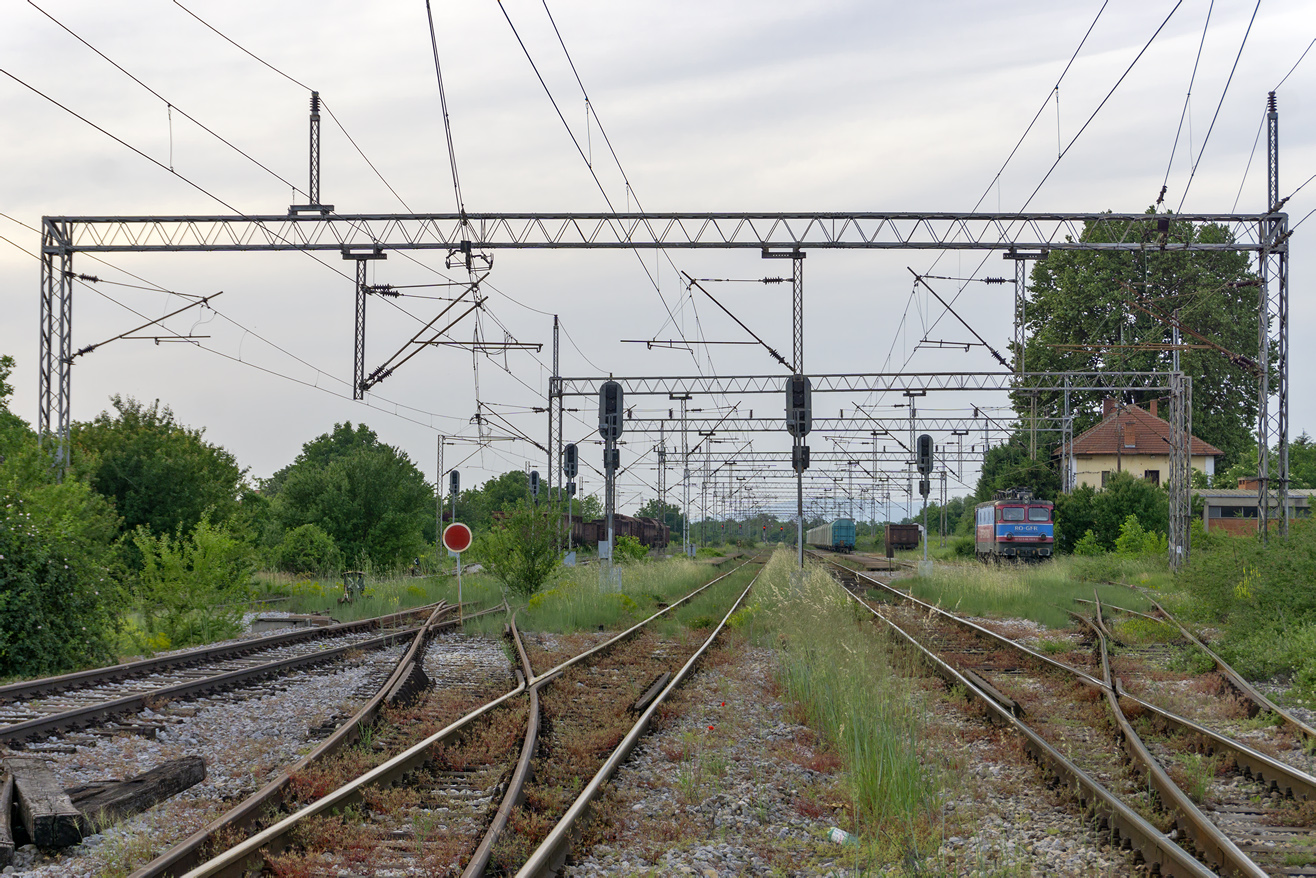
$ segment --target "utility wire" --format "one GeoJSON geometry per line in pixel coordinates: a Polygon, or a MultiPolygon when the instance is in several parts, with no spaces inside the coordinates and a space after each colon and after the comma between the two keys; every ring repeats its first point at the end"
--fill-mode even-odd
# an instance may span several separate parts
{"type": "Polygon", "coordinates": [[[60,21],[32,0],[27,0],[31,6],[71,36],[162,102],[171,110],[177,112],[228,147],[285,185],[298,192],[302,191],[294,184],[213,130],[159,93],[60,21]]]}
{"type": "Polygon", "coordinates": [[[1157,205],[1162,203],[1168,188],[1168,181],[1177,147],[1189,109],[1192,89],[1195,81],[1214,4],[1214,0],[1210,1],[1191,75],[1181,115],[1169,158],[1161,191],[1156,200],[1157,205]]]}
{"type": "Polygon", "coordinates": [[[457,209],[462,216],[462,224],[466,225],[464,202],[462,196],[452,135],[450,119],[442,77],[430,0],[426,0],[425,5],[428,22],[439,95],[440,99],[452,179],[457,209]]]}
{"type": "MultiPolygon", "coordinates": [[[[1211,122],[1196,159],[1193,163],[1188,181],[1176,212],[1181,214],[1183,206],[1199,165],[1204,154],[1212,132],[1236,70],[1262,0],[1258,0],[1255,7],[1242,40],[1237,54],[1224,87],[1211,122]]],[[[1272,206],[1268,205],[1266,210],[1270,210],[1272,206]]]]}

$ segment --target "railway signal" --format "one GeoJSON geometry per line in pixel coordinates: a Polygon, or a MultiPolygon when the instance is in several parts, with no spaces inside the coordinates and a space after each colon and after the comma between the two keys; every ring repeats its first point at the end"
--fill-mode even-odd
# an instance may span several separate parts
{"type": "Polygon", "coordinates": [[[529,483],[530,491],[534,504],[537,505],[538,503],[540,488],[540,476],[537,470],[531,470],[529,477],[529,483]]]}
{"type": "Polygon", "coordinates": [[[788,378],[786,390],[787,431],[794,437],[801,438],[807,435],[811,429],[811,381],[806,375],[796,374],[788,378]]]}
{"type": "Polygon", "coordinates": [[[925,478],[931,474],[933,467],[933,438],[927,433],[918,435],[916,460],[918,472],[925,478]]]}
{"type": "Polygon", "coordinates": [[[564,454],[563,473],[569,481],[574,479],[578,473],[578,451],[575,443],[568,443],[564,449],[564,454]]]}
{"type": "Polygon", "coordinates": [[[622,433],[622,421],[624,393],[622,387],[618,382],[610,380],[602,384],[599,393],[599,433],[605,441],[616,441],[622,433]]]}

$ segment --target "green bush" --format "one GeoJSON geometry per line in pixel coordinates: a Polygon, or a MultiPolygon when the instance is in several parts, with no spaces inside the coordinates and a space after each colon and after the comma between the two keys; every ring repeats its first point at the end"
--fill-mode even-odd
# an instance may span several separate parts
{"type": "Polygon", "coordinates": [[[1168,553],[1168,539],[1165,534],[1144,530],[1136,515],[1130,513],[1121,524],[1120,533],[1115,542],[1116,554],[1126,557],[1151,556],[1168,553]]]}
{"type": "Polygon", "coordinates": [[[254,551],[225,525],[212,523],[206,514],[191,532],[173,537],[167,535],[155,536],[142,526],[133,532],[132,539],[142,558],[142,569],[137,578],[137,596],[146,634],[158,642],[161,634],[172,648],[207,642],[237,633],[254,568],[254,551]]]}
{"type": "Polygon", "coordinates": [[[1092,557],[1098,556],[1104,554],[1105,552],[1091,529],[1087,529],[1084,533],[1082,537],[1074,544],[1072,553],[1077,556],[1092,557]]]}
{"type": "Polygon", "coordinates": [[[642,561],[648,558],[648,550],[637,537],[624,535],[617,538],[614,550],[614,558],[619,562],[627,562],[642,561]]]}
{"type": "Polygon", "coordinates": [[[957,557],[966,557],[971,558],[976,557],[976,542],[974,536],[960,536],[952,539],[950,543],[953,553],[957,557]]]}
{"type": "Polygon", "coordinates": [[[343,561],[342,555],[332,537],[316,524],[304,524],[288,532],[278,546],[276,552],[278,569],[291,573],[312,573],[326,575],[341,569],[343,561]]]}
{"type": "Polygon", "coordinates": [[[537,592],[563,570],[559,546],[562,542],[561,516],[549,507],[540,508],[524,503],[495,524],[490,531],[477,537],[470,551],[473,557],[485,566],[485,570],[514,592],[528,596],[537,592]]]}

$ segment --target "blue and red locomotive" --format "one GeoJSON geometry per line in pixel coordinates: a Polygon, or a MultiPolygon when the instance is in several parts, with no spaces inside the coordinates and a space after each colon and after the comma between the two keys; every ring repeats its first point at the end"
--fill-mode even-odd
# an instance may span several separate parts
{"type": "Polygon", "coordinates": [[[998,560],[1002,558],[1029,560],[1039,560],[1052,556],[1054,543],[1054,507],[1052,502],[1034,499],[1031,491],[1019,487],[996,493],[994,500],[976,505],[975,532],[976,556],[981,560],[998,560]]]}

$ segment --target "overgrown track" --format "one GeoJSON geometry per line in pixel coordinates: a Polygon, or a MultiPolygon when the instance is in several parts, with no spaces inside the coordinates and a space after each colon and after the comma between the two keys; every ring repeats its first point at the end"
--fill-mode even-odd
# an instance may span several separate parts
{"type": "MultiPolygon", "coordinates": [[[[334,775],[320,763],[310,772],[304,764],[288,772],[295,794],[314,790],[318,798],[199,863],[201,844],[190,838],[187,877],[245,875],[252,865],[292,847],[284,857],[308,854],[291,867],[334,875],[355,864],[396,869],[409,874],[482,874],[487,859],[497,850],[499,835],[512,821],[536,746],[540,690],[583,664],[612,651],[641,633],[646,625],[725,579],[731,573],[721,575],[665,609],[589,651],[534,676],[514,624],[508,627],[525,669],[514,688],[478,706],[434,732],[435,718],[422,716],[430,699],[442,703],[446,692],[437,687],[400,714],[403,719],[372,735],[371,747],[384,748],[387,759],[331,790],[320,790],[312,780],[334,775]],[[406,726],[422,729],[423,738],[401,738],[406,726]],[[443,813],[443,829],[437,833],[429,815],[443,813]],[[323,854],[338,848],[351,850],[350,857],[323,854]],[[390,808],[410,816],[401,821],[386,813],[390,808]],[[488,827],[482,841],[477,829],[488,827]],[[496,814],[492,807],[501,798],[496,814]]],[[[133,878],[180,873],[181,858],[168,855],[133,874],[133,878]]],[[[369,727],[365,719],[352,724],[359,730],[369,727]]],[[[244,804],[252,818],[257,810],[244,804]]],[[[258,807],[268,812],[269,800],[258,807]]]]}
{"type": "Polygon", "coordinates": [[[219,646],[205,647],[169,656],[0,686],[0,743],[13,744],[72,729],[94,726],[121,715],[141,711],[149,702],[198,696],[336,659],[352,650],[383,648],[415,635],[419,620],[436,611],[455,612],[455,607],[433,605],[370,619],[272,635],[219,646]]]}
{"type": "Polygon", "coordinates": [[[833,565],[842,580],[864,588],[877,588],[918,609],[913,613],[893,607],[880,612],[853,594],[854,598],[921,651],[938,671],[984,701],[993,712],[1024,735],[1029,751],[1048,769],[1076,788],[1085,804],[1134,845],[1162,874],[1201,875],[1203,867],[1148,820],[1176,829],[1192,851],[1228,875],[1316,875],[1308,859],[1312,849],[1295,843],[1311,839],[1312,806],[1295,804],[1295,799],[1312,802],[1316,779],[1225,735],[1190,723],[1150,703],[1127,695],[1111,675],[1104,622],[1093,619],[1088,638],[1096,654],[1068,656],[1070,663],[1059,662],[861,574],[833,565]],[[1080,687],[1105,700],[1107,710],[1084,725],[1063,718],[1053,685],[1023,684],[1019,672],[1028,665],[1070,678],[1069,689],[1080,687]],[[1201,753],[1215,754],[1210,767],[1228,775],[1227,782],[1211,786],[1215,823],[1179,787],[1193,778],[1184,766],[1200,766],[1201,753]],[[1121,746],[1136,777],[1115,770],[1118,759],[1094,763],[1090,743],[1106,750],[1121,746]],[[945,633],[954,626],[989,644],[992,652],[963,648],[962,637],[945,633]],[[1141,741],[1138,729],[1147,734],[1160,729],[1150,749],[1141,741]],[[1125,716],[1135,715],[1137,728],[1125,716]]]}

